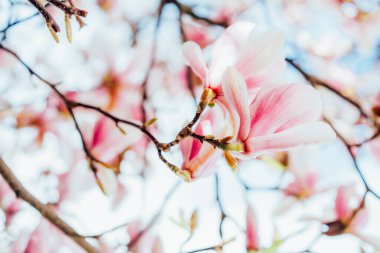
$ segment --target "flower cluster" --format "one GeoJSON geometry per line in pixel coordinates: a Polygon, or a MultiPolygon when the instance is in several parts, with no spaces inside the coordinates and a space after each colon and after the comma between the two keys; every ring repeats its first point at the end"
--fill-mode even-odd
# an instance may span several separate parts
{"type": "MultiPolygon", "coordinates": [[[[214,43],[211,53],[211,63],[207,66],[199,46],[193,42],[186,42],[183,46],[184,56],[187,63],[203,82],[204,89],[212,94],[208,103],[216,104],[219,109],[211,108],[207,113],[207,117],[202,118],[195,131],[198,134],[206,133],[217,138],[231,137],[224,154],[229,165],[234,168],[237,164],[235,158],[242,159],[250,159],[266,153],[285,150],[307,144],[326,142],[334,140],[335,134],[327,124],[319,121],[321,116],[322,108],[322,103],[320,95],[315,89],[304,84],[286,84],[282,80],[285,61],[284,57],[283,37],[279,31],[258,32],[253,23],[243,22],[237,22],[229,27],[214,43]],[[220,124],[222,117],[225,123],[220,124]],[[205,127],[209,125],[207,133],[205,127]]],[[[190,172],[192,178],[196,178],[202,175],[208,175],[210,170],[215,167],[216,157],[222,153],[209,147],[203,149],[199,140],[189,140],[181,144],[181,148],[184,159],[182,169],[190,172]]]]}

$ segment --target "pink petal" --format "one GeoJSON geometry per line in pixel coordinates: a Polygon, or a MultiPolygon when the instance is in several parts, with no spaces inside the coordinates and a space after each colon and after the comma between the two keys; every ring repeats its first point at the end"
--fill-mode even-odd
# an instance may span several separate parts
{"type": "Polygon", "coordinates": [[[187,65],[190,66],[194,73],[199,77],[200,77],[203,82],[204,85],[207,85],[207,72],[208,70],[202,54],[202,52],[199,46],[195,43],[191,41],[187,41],[189,42],[184,43],[182,49],[185,60],[187,65]]]}
{"type": "MultiPolygon", "coordinates": [[[[184,159],[184,161],[181,168],[186,170],[190,172],[193,179],[200,177],[204,177],[214,173],[217,168],[215,165],[218,161],[222,153],[220,150],[216,149],[208,143],[201,144],[198,140],[195,140],[190,138],[186,138],[181,145],[181,149],[184,159]]],[[[228,129],[228,125],[220,122],[226,122],[226,116],[223,110],[217,107],[215,107],[208,111],[202,116],[200,121],[195,130],[197,134],[209,135],[213,135],[217,138],[225,137],[228,129]]]]}
{"type": "Polygon", "coordinates": [[[123,130],[127,133],[125,134],[120,131],[112,120],[106,117],[101,117],[96,123],[94,128],[93,139],[91,147],[92,149],[91,151],[94,156],[103,162],[108,163],[113,163],[117,157],[121,153],[129,146],[137,142],[141,137],[141,132],[134,128],[130,127],[126,127],[122,126],[123,130]]]}
{"type": "Polygon", "coordinates": [[[97,169],[96,176],[97,174],[98,183],[101,189],[106,196],[114,196],[117,192],[118,187],[118,183],[116,175],[113,170],[106,168],[102,166],[98,166],[97,169]]]}
{"type": "Polygon", "coordinates": [[[180,149],[182,153],[183,159],[183,164],[186,168],[186,164],[196,156],[201,148],[202,145],[199,140],[197,140],[191,137],[187,137],[182,141],[180,143],[180,149]]]}
{"type": "Polygon", "coordinates": [[[284,38],[283,33],[279,31],[258,32],[253,28],[246,42],[239,52],[236,62],[236,67],[245,79],[254,78],[265,80],[264,76],[270,79],[279,79],[282,75],[275,76],[270,74],[275,67],[283,70],[285,65],[284,46],[284,38]]]}
{"type": "Polygon", "coordinates": [[[204,144],[205,146],[204,151],[203,149],[200,153],[203,155],[201,157],[197,157],[193,159],[191,164],[190,165],[191,167],[196,168],[198,169],[194,171],[192,173],[192,178],[206,177],[207,176],[214,174],[218,167],[216,165],[222,154],[221,150],[216,150],[214,147],[209,144],[204,144]]]}
{"type": "Polygon", "coordinates": [[[226,29],[222,35],[214,44],[212,51],[210,69],[210,81],[213,87],[221,83],[222,76],[224,72],[227,67],[232,65],[236,62],[237,53],[247,40],[251,31],[255,25],[254,23],[240,21],[230,26],[226,29]]]}
{"type": "Polygon", "coordinates": [[[107,134],[109,131],[110,124],[110,120],[107,120],[107,117],[101,117],[96,123],[94,127],[93,133],[92,144],[91,142],[90,148],[93,148],[100,144],[107,136],[107,134]]]}
{"type": "Polygon", "coordinates": [[[362,208],[355,216],[353,220],[349,223],[351,224],[349,225],[351,230],[357,231],[361,229],[367,224],[369,215],[368,212],[368,210],[364,208],[362,208]]]}
{"type": "Polygon", "coordinates": [[[324,142],[328,142],[334,140],[336,136],[334,132],[328,124],[320,122],[313,122],[299,125],[277,133],[261,136],[248,138],[246,142],[246,146],[247,152],[250,156],[257,156],[264,153],[271,152],[275,152],[285,150],[307,144],[314,144],[324,142]]]}
{"type": "Polygon", "coordinates": [[[247,251],[251,251],[249,250],[255,251],[259,250],[259,240],[257,228],[257,223],[256,219],[255,214],[251,206],[249,204],[247,211],[246,224],[247,222],[246,233],[246,237],[247,243],[246,248],[247,246],[247,251]]]}
{"type": "Polygon", "coordinates": [[[310,86],[304,85],[290,84],[292,85],[285,85],[263,90],[260,91],[250,107],[251,115],[251,131],[249,135],[251,137],[269,134],[279,132],[296,125],[319,119],[322,108],[321,98],[318,92],[310,86]]]}
{"type": "Polygon", "coordinates": [[[228,67],[224,74],[222,85],[224,94],[227,101],[229,105],[229,110],[232,115],[236,123],[234,124],[239,128],[237,135],[239,140],[244,140],[248,137],[250,122],[250,115],[248,101],[248,94],[246,85],[243,78],[241,76],[233,67],[228,67]]]}
{"type": "Polygon", "coordinates": [[[352,211],[350,205],[350,201],[352,196],[354,192],[354,187],[351,183],[350,185],[345,185],[341,186],[337,189],[337,193],[335,201],[335,211],[336,215],[339,220],[344,221],[350,218],[352,211]]]}

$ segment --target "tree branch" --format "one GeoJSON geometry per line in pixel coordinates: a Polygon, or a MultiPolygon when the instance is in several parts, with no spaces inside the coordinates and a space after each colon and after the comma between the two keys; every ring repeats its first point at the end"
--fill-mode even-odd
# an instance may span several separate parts
{"type": "Polygon", "coordinates": [[[10,187],[14,192],[18,198],[20,198],[28,203],[32,206],[43,216],[74,241],[88,253],[95,253],[99,252],[80,235],[68,224],[63,220],[49,207],[41,202],[26,190],[26,189],[16,177],[0,156],[0,173],[10,187]]]}

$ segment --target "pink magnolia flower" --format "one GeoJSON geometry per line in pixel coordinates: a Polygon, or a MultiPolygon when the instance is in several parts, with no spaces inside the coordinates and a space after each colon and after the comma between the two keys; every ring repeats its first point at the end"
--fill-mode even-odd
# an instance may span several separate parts
{"type": "Polygon", "coordinates": [[[98,120],[95,125],[92,132],[92,136],[88,137],[86,142],[91,153],[101,163],[96,163],[97,170],[96,174],[98,183],[103,192],[107,195],[114,195],[117,191],[119,182],[118,182],[116,177],[120,172],[119,168],[122,157],[127,148],[137,142],[141,137],[141,133],[136,130],[137,129],[129,128],[123,133],[116,126],[112,120],[102,115],[98,120]]]}
{"type": "Polygon", "coordinates": [[[184,25],[183,27],[185,35],[187,40],[193,41],[197,44],[202,48],[206,47],[212,40],[205,29],[205,27],[198,23],[190,21],[184,21],[184,25]]]}
{"type": "MultiPolygon", "coordinates": [[[[180,147],[183,157],[183,162],[181,167],[182,171],[187,171],[192,179],[209,175],[216,171],[215,164],[222,154],[220,150],[207,143],[202,143],[198,140],[191,137],[187,137],[180,143],[180,147]]],[[[227,125],[222,123],[225,122],[224,112],[218,108],[213,108],[201,117],[201,119],[195,130],[195,133],[201,135],[208,135],[212,134],[217,137],[224,137],[227,131],[227,125]]]]}
{"type": "Polygon", "coordinates": [[[380,249],[380,238],[375,238],[375,237],[363,234],[362,229],[368,222],[368,213],[361,198],[354,192],[354,187],[353,183],[348,185],[343,185],[338,188],[336,197],[335,202],[335,220],[325,223],[328,227],[328,229],[324,234],[332,236],[339,235],[344,233],[348,233],[353,235],[366,242],[374,246],[375,248],[380,249]]]}
{"type": "Polygon", "coordinates": [[[288,152],[288,165],[286,171],[290,173],[293,179],[283,190],[284,196],[292,197],[296,200],[305,200],[310,198],[319,193],[324,192],[331,188],[322,188],[320,184],[322,180],[321,175],[316,164],[320,158],[318,150],[316,147],[307,147],[309,148],[294,149],[288,152]]]}
{"type": "Polygon", "coordinates": [[[247,210],[246,221],[246,248],[248,252],[257,252],[260,248],[259,243],[259,239],[257,227],[257,222],[255,214],[252,207],[249,205],[247,210]]]}
{"type": "Polygon", "coordinates": [[[21,252],[28,253],[51,253],[58,252],[61,250],[65,250],[71,252],[82,252],[82,250],[70,239],[52,224],[48,220],[42,219],[39,224],[31,234],[28,241],[24,251],[21,252]]]}
{"type": "Polygon", "coordinates": [[[4,178],[0,177],[0,210],[1,208],[5,215],[5,225],[8,226],[10,225],[13,219],[18,212],[21,208],[22,202],[18,199],[16,197],[14,193],[3,179],[4,178]]]}
{"type": "Polygon", "coordinates": [[[141,222],[139,220],[128,225],[127,231],[129,235],[130,239],[129,243],[133,242],[133,243],[132,247],[130,247],[128,252],[137,253],[143,253],[147,252],[156,253],[162,253],[163,251],[161,240],[159,238],[152,229],[143,232],[144,228],[141,226],[141,222]]]}
{"type": "Polygon", "coordinates": [[[318,173],[313,171],[309,171],[309,173],[301,174],[292,174],[295,176],[294,181],[289,184],[283,191],[285,195],[290,196],[292,196],[298,199],[304,199],[308,198],[314,194],[318,192],[316,188],[316,184],[317,184],[319,178],[319,174],[318,173]]]}
{"type": "Polygon", "coordinates": [[[225,72],[222,85],[228,110],[233,120],[234,136],[236,137],[234,146],[230,146],[232,151],[240,151],[234,152],[237,158],[245,158],[254,157],[264,153],[285,150],[305,144],[319,143],[334,140],[335,134],[333,130],[327,124],[318,121],[321,115],[322,105],[321,99],[317,91],[310,86],[293,84],[274,87],[260,90],[253,101],[249,103],[247,87],[242,76],[233,68],[228,68],[225,72]]]}
{"type": "Polygon", "coordinates": [[[216,95],[222,95],[223,91],[221,88],[222,76],[228,66],[232,66],[238,71],[245,81],[249,92],[252,93],[256,91],[258,87],[275,83],[277,78],[280,78],[285,66],[283,47],[283,37],[281,33],[276,31],[272,31],[261,33],[254,29],[255,24],[247,22],[237,22],[226,29],[222,36],[217,39],[212,48],[210,65],[207,66],[203,57],[201,49],[196,43],[190,41],[183,44],[183,51],[186,64],[190,66],[195,74],[199,76],[203,82],[204,88],[211,88],[216,95]]]}
{"type": "Polygon", "coordinates": [[[243,12],[248,9],[250,5],[249,1],[245,0],[222,0],[218,1],[212,2],[214,6],[213,9],[216,9],[216,13],[214,15],[213,20],[219,21],[220,22],[231,23],[243,12]]]}
{"type": "Polygon", "coordinates": [[[28,127],[32,127],[37,130],[37,134],[34,140],[36,144],[40,145],[43,141],[43,138],[46,132],[50,132],[58,136],[59,134],[56,127],[59,122],[59,118],[57,112],[54,108],[47,107],[42,110],[37,110],[30,106],[28,106],[18,113],[16,117],[17,123],[16,127],[19,128],[28,127]]]}

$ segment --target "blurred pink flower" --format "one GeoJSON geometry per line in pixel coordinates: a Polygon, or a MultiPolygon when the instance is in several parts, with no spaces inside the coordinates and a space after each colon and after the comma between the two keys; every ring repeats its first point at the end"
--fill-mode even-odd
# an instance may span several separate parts
{"type": "Polygon", "coordinates": [[[211,63],[207,66],[203,57],[200,47],[195,43],[191,41],[187,42],[183,45],[183,51],[186,64],[190,66],[195,74],[199,76],[203,82],[204,88],[211,88],[216,95],[223,95],[223,91],[221,87],[222,77],[227,67],[232,66],[238,71],[245,81],[249,93],[255,93],[259,87],[276,83],[281,76],[285,66],[283,47],[284,40],[282,34],[277,31],[270,31],[261,33],[254,29],[255,24],[247,22],[237,22],[226,29],[222,35],[217,39],[213,45],[211,55],[211,63]]]}
{"type": "Polygon", "coordinates": [[[114,195],[117,191],[119,183],[116,176],[120,173],[120,168],[119,168],[123,155],[131,145],[135,144],[141,137],[141,133],[136,130],[128,127],[128,131],[119,129],[112,120],[102,115],[97,121],[92,131],[92,135],[86,140],[88,147],[91,153],[99,162],[95,163],[97,169],[96,174],[98,183],[103,192],[107,195],[114,195]],[[125,135],[122,131],[126,131],[125,135]]]}
{"type": "Polygon", "coordinates": [[[132,248],[131,246],[128,250],[128,252],[137,253],[143,253],[147,252],[156,253],[163,253],[163,250],[162,245],[160,240],[151,229],[144,231],[144,229],[142,226],[140,221],[136,221],[129,224],[127,230],[130,238],[130,242],[129,243],[133,242],[132,248]]]}
{"type": "Polygon", "coordinates": [[[374,246],[375,248],[380,249],[380,238],[376,238],[365,234],[361,231],[368,221],[368,212],[361,197],[356,194],[354,189],[355,185],[353,184],[347,184],[339,187],[336,194],[334,213],[335,211],[335,220],[324,224],[328,226],[328,230],[324,234],[332,236],[339,235],[344,233],[348,233],[353,235],[366,242],[374,246]]]}
{"type": "Polygon", "coordinates": [[[279,86],[260,90],[254,100],[249,104],[248,93],[243,77],[233,68],[228,68],[225,73],[222,84],[226,102],[227,108],[233,120],[234,137],[236,138],[235,143],[230,148],[238,158],[246,158],[253,157],[268,152],[273,152],[290,149],[305,144],[310,144],[330,141],[335,139],[335,132],[325,123],[318,121],[321,115],[322,106],[322,102],[318,92],[311,87],[306,85],[294,84],[279,86]]]}
{"type": "Polygon", "coordinates": [[[293,182],[292,182],[283,190],[284,194],[288,196],[292,196],[298,199],[303,199],[308,198],[318,192],[316,188],[316,184],[317,184],[319,178],[319,174],[313,171],[309,171],[309,173],[306,173],[299,175],[292,173],[295,177],[293,182]]]}
{"type": "MultiPolygon", "coordinates": [[[[198,140],[191,137],[187,137],[180,143],[180,147],[183,157],[182,170],[188,171],[192,179],[207,176],[215,172],[216,168],[215,164],[222,154],[220,150],[207,143],[202,143],[198,140]]],[[[201,117],[200,121],[195,130],[195,133],[202,135],[207,135],[212,134],[216,137],[224,137],[227,131],[227,126],[225,123],[225,113],[219,108],[213,108],[206,113],[201,117]]]]}
{"type": "Polygon", "coordinates": [[[16,117],[17,123],[16,128],[32,127],[37,130],[37,134],[34,140],[36,144],[41,145],[43,141],[43,138],[46,132],[50,132],[58,136],[59,134],[56,127],[59,123],[59,116],[55,108],[47,107],[42,110],[38,110],[32,107],[33,106],[28,106],[18,113],[16,117]]]}
{"type": "Polygon", "coordinates": [[[249,205],[247,209],[246,222],[246,242],[247,240],[246,247],[247,251],[249,252],[253,251],[254,252],[258,251],[260,248],[259,243],[259,239],[257,227],[257,221],[253,208],[249,205]]]}
{"type": "Polygon", "coordinates": [[[65,250],[71,252],[82,252],[82,250],[70,239],[65,235],[58,229],[48,221],[44,219],[42,219],[39,224],[34,230],[29,237],[24,253],[51,253],[60,252],[60,250],[65,250]]]}
{"type": "Polygon", "coordinates": [[[18,199],[17,199],[15,194],[14,193],[8,185],[3,179],[4,178],[0,177],[0,209],[2,209],[5,215],[5,225],[8,226],[10,225],[13,219],[18,212],[21,208],[22,202],[18,199]]]}
{"type": "Polygon", "coordinates": [[[207,31],[204,26],[196,22],[184,21],[184,25],[183,27],[185,35],[187,40],[192,41],[199,45],[202,48],[206,47],[212,41],[207,32],[207,31]]]}

